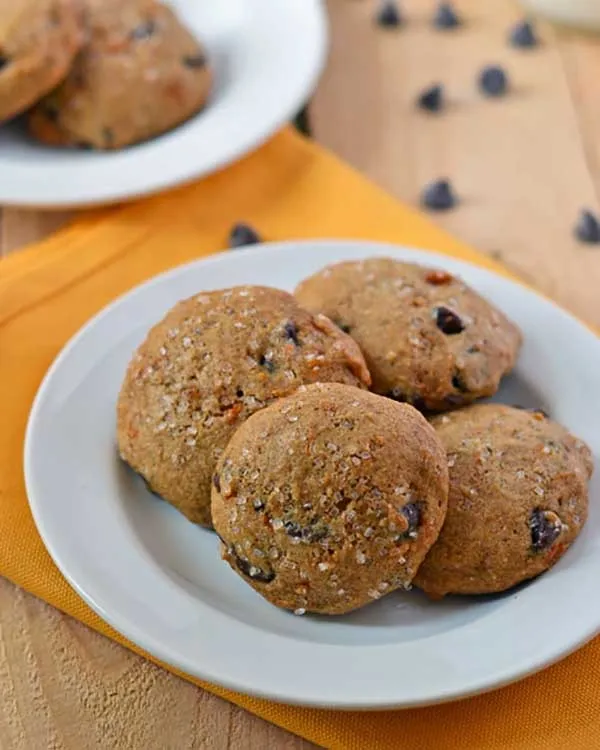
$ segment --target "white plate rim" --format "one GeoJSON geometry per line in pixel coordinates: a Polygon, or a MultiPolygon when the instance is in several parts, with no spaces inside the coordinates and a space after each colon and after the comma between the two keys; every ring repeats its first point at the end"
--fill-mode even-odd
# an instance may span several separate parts
{"type": "MultiPolygon", "coordinates": [[[[245,681],[228,677],[191,663],[164,644],[155,640],[137,624],[125,620],[96,594],[90,593],[89,582],[83,583],[56,545],[46,526],[46,518],[33,473],[34,469],[37,416],[55,377],[73,349],[116,308],[128,300],[195,268],[226,262],[231,254],[217,254],[176,267],[141,284],[115,300],[96,315],[66,344],[49,369],[35,397],[26,431],[24,458],[26,485],[32,513],[42,539],[55,563],[72,587],[105,621],[130,640],[158,659],[185,673],[239,692],[290,704],[326,708],[349,709],[376,709],[417,707],[459,699],[486,692],[514,682],[547,667],[576,650],[600,632],[600,602],[596,608],[594,619],[589,617],[585,626],[575,627],[567,640],[558,643],[554,632],[543,648],[538,648],[535,657],[523,658],[520,667],[481,676],[471,683],[436,689],[426,694],[410,694],[401,684],[378,695],[367,696],[350,686],[346,695],[333,697],[325,692],[311,694],[295,689],[292,685],[280,684],[274,688],[255,680],[245,681]]],[[[346,240],[310,240],[266,244],[236,251],[236,258],[251,258],[255,263],[257,258],[280,254],[293,248],[307,251],[336,250],[360,250],[365,255],[389,255],[447,268],[457,274],[475,272],[484,276],[493,284],[508,285],[514,293],[528,297],[563,321],[576,334],[594,342],[597,358],[600,363],[600,343],[590,329],[554,303],[518,282],[505,278],[479,266],[428,250],[374,242],[346,240]]],[[[323,648],[356,655],[355,647],[337,646],[319,647],[310,646],[319,653],[319,658],[325,657],[323,648]]],[[[394,650],[398,645],[388,646],[366,646],[372,655],[376,649],[394,650]]],[[[270,642],[286,642],[290,639],[269,634],[270,642]]],[[[476,635],[471,627],[470,634],[476,635]]]]}
{"type": "MultiPolygon", "coordinates": [[[[142,165],[150,153],[155,168],[151,177],[144,171],[144,177],[125,186],[114,185],[114,179],[125,172],[133,172],[133,164],[128,162],[125,170],[122,165],[109,172],[98,172],[95,186],[82,189],[80,185],[75,188],[68,188],[68,176],[72,171],[65,174],[60,170],[50,180],[47,172],[31,171],[29,162],[15,169],[9,164],[2,168],[4,177],[0,182],[0,203],[7,206],[17,206],[50,210],[96,207],[128,202],[192,183],[215,172],[219,172],[262,146],[288,123],[308,101],[318,82],[327,58],[329,30],[328,17],[322,0],[294,0],[294,7],[302,7],[312,31],[312,37],[305,39],[305,56],[300,59],[297,86],[286,90],[285,101],[280,103],[261,124],[247,130],[236,142],[231,142],[216,158],[206,159],[204,165],[193,167],[194,161],[184,161],[181,148],[178,170],[164,169],[165,159],[160,162],[156,155],[161,151],[167,152],[160,143],[167,143],[167,149],[183,130],[192,126],[196,116],[165,134],[149,141],[114,153],[83,153],[79,155],[82,159],[80,170],[87,169],[96,174],[96,163],[104,170],[103,161],[125,153],[135,154],[131,161],[142,165]],[[14,175],[19,176],[19,168],[23,175],[17,182],[27,180],[29,186],[16,188],[14,175]],[[148,153],[147,146],[154,150],[148,153]]],[[[174,9],[182,13],[181,3],[187,0],[176,0],[174,9]]],[[[191,137],[188,145],[196,144],[191,137]]]]}

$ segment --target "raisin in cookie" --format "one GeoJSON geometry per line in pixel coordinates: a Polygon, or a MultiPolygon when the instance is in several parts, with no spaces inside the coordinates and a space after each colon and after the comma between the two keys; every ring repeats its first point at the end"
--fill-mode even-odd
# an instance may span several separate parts
{"type": "Polygon", "coordinates": [[[300,307],[292,295],[275,289],[260,287],[240,287],[203,293],[177,304],[158,325],[153,328],[133,358],[127,371],[118,402],[118,444],[122,458],[147,481],[150,489],[174,505],[192,521],[207,526],[211,526],[210,507],[211,481],[217,460],[234,432],[247,417],[276,399],[291,394],[302,384],[323,381],[336,381],[363,388],[369,386],[370,378],[358,345],[323,316],[314,316],[300,307]]]}
{"type": "Polygon", "coordinates": [[[83,42],[83,15],[80,0],[4,0],[0,5],[0,122],[19,114],[60,83],[66,75],[73,60],[83,42]]]}
{"type": "Polygon", "coordinates": [[[499,592],[540,574],[552,566],[575,540],[586,520],[588,503],[587,483],[592,473],[592,459],[588,447],[540,412],[520,410],[502,405],[491,404],[474,406],[434,418],[431,422],[448,454],[450,485],[447,517],[439,538],[418,572],[415,583],[432,597],[439,597],[449,593],[478,594],[499,592]]]}
{"type": "Polygon", "coordinates": [[[462,282],[448,273],[386,258],[375,258],[357,262],[344,262],[327,267],[301,283],[295,293],[300,302],[311,311],[324,313],[353,337],[362,349],[373,379],[373,391],[409,403],[422,410],[438,411],[469,403],[481,397],[491,395],[497,390],[501,377],[514,366],[521,342],[521,333],[504,315],[462,282]]]}
{"type": "Polygon", "coordinates": [[[330,383],[303,387],[287,399],[280,400],[250,418],[233,436],[216,469],[212,500],[214,526],[221,539],[223,559],[269,602],[299,613],[342,614],[362,606],[398,588],[409,587],[419,565],[438,535],[447,509],[448,475],[445,455],[433,429],[416,409],[349,386],[330,383]]]}
{"type": "Polygon", "coordinates": [[[39,103],[30,114],[29,124],[32,134],[43,142],[55,145],[91,147],[99,149],[115,149],[148,139],[175,127],[200,110],[208,98],[212,77],[206,54],[202,46],[180,22],[170,8],[152,0],[88,0],[89,41],[78,57],[64,83],[39,103]]]}

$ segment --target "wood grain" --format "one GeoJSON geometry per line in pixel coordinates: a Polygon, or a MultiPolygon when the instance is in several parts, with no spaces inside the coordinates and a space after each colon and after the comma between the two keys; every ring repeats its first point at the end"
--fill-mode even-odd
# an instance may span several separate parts
{"type": "Polygon", "coordinates": [[[0,578],[0,750],[172,750],[266,750],[270,748],[285,750],[308,750],[314,746],[174,676],[45,604],[0,578]]]}
{"type": "Polygon", "coordinates": [[[432,219],[486,253],[501,257],[513,271],[581,317],[600,325],[597,291],[600,280],[600,250],[575,242],[572,229],[582,206],[598,209],[597,193],[600,188],[600,140],[597,136],[600,119],[600,39],[555,30],[547,25],[539,25],[544,44],[537,50],[519,51],[506,46],[506,31],[519,15],[517,4],[508,0],[457,0],[467,22],[463,28],[441,34],[429,26],[434,0],[405,0],[402,4],[407,22],[403,29],[387,31],[375,28],[372,22],[373,2],[330,0],[333,43],[331,59],[313,105],[313,131],[320,141],[403,200],[418,206],[420,190],[427,181],[444,176],[451,179],[462,201],[457,211],[432,215],[432,219]],[[488,62],[504,65],[512,82],[511,95],[494,101],[481,96],[476,85],[477,73],[488,62]],[[434,116],[417,110],[414,103],[417,93],[433,82],[443,82],[450,102],[446,112],[434,116]]]}
{"type": "MultiPolygon", "coordinates": [[[[384,32],[372,26],[374,0],[329,0],[333,52],[311,109],[311,125],[316,138],[401,199],[418,206],[420,189],[429,180],[445,175],[453,181],[462,200],[458,210],[431,218],[482,250],[501,258],[517,273],[585,319],[600,325],[600,306],[596,302],[600,276],[600,250],[575,243],[571,231],[580,207],[597,208],[600,194],[600,76],[600,43],[597,39],[542,26],[543,48],[521,53],[505,46],[506,30],[519,13],[512,0],[456,0],[469,24],[447,35],[434,32],[428,23],[435,0],[402,0],[407,25],[399,31],[384,32]],[[497,102],[483,99],[475,86],[476,73],[486,62],[505,65],[513,82],[511,96],[497,102]],[[437,80],[445,84],[449,101],[448,111],[437,117],[417,111],[413,99],[422,88],[437,80]]],[[[310,745],[146,662],[0,579],[0,750],[183,750],[199,748],[254,750],[307,750],[310,745]]],[[[0,217],[0,256],[51,232],[69,217],[65,214],[6,209],[0,217]]]]}

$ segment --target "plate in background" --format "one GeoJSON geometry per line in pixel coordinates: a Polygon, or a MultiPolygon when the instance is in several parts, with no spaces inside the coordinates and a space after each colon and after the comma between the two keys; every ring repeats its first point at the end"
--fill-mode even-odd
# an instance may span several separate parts
{"type": "Polygon", "coordinates": [[[551,571],[529,584],[499,596],[475,598],[450,597],[434,604],[417,592],[395,592],[354,613],[340,617],[294,616],[267,603],[219,558],[216,535],[191,524],[173,508],[151,495],[117,457],[115,442],[115,403],[128,360],[149,329],[177,301],[199,291],[241,284],[264,284],[292,290],[298,281],[329,262],[382,254],[441,267],[461,276],[515,320],[524,331],[525,342],[515,373],[505,380],[498,400],[543,408],[589,443],[596,459],[600,453],[600,401],[597,396],[597,374],[600,370],[600,342],[589,330],[557,306],[520,285],[471,265],[423,251],[365,242],[315,241],[264,245],[218,255],[170,271],[133,290],[100,313],[68,344],[50,369],[33,405],[26,437],[25,467],[28,496],[38,529],[54,561],[77,592],[113,627],[156,657],[192,675],[243,692],[297,704],[350,708],[406,707],[444,701],[495,688],[543,668],[581,645],[600,630],[600,599],[596,594],[600,557],[600,476],[592,480],[590,518],[579,540],[551,571]]]}
{"type": "Polygon", "coordinates": [[[208,174],[236,160],[259,145],[297,114],[312,93],[325,60],[327,45],[326,17],[321,0],[211,0],[204,2],[189,0],[170,0],[170,4],[206,46],[215,71],[216,81],[209,103],[203,111],[175,129],[152,140],[116,152],[97,152],[52,148],[35,142],[27,136],[23,123],[19,121],[0,127],[0,204],[42,207],[64,208],[116,202],[160,191],[208,174]]]}

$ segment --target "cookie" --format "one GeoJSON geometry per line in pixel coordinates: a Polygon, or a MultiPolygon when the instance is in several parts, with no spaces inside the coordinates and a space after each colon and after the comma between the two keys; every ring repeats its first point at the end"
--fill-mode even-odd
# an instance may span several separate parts
{"type": "Polygon", "coordinates": [[[29,120],[29,128],[34,137],[50,145],[76,146],[100,149],[115,149],[146,140],[171,129],[188,119],[205,105],[211,88],[212,75],[204,48],[182,24],[170,8],[152,0],[88,0],[89,42],[78,56],[66,80],[32,110],[29,120]]]}
{"type": "Polygon", "coordinates": [[[300,307],[292,295],[275,289],[249,286],[203,293],[179,303],[149,333],[129,364],[118,402],[118,445],[122,458],[147,481],[150,489],[174,505],[192,522],[210,526],[210,489],[216,463],[232,434],[249,416],[278,398],[292,394],[301,384],[322,381],[336,381],[361,388],[369,386],[370,378],[358,345],[323,316],[314,316],[300,307]]]}
{"type": "Polygon", "coordinates": [[[588,500],[587,482],[592,473],[592,459],[588,447],[540,412],[521,410],[502,405],[491,404],[474,406],[434,418],[432,424],[448,455],[450,486],[447,517],[439,539],[428,554],[415,579],[417,585],[434,598],[449,594],[483,594],[501,592],[542,573],[556,563],[578,536],[587,518],[588,500]]]}
{"type": "Polygon", "coordinates": [[[73,60],[84,40],[82,7],[79,0],[10,0],[0,3],[0,123],[21,113],[60,83],[66,75],[73,60]]]}
{"type": "Polygon", "coordinates": [[[267,601],[298,613],[345,614],[398,588],[408,588],[420,563],[439,533],[446,511],[448,478],[445,454],[432,428],[416,409],[342,384],[309,385],[250,417],[235,434],[219,461],[213,486],[212,509],[215,528],[222,541],[222,557],[267,601]]]}
{"type": "Polygon", "coordinates": [[[357,262],[344,262],[327,267],[301,283],[295,293],[301,304],[313,312],[323,312],[356,340],[363,352],[373,379],[373,391],[409,403],[422,410],[439,411],[466,404],[495,392],[503,375],[509,372],[515,363],[521,342],[521,332],[504,315],[459,279],[446,272],[385,258],[375,258],[357,262]]]}

